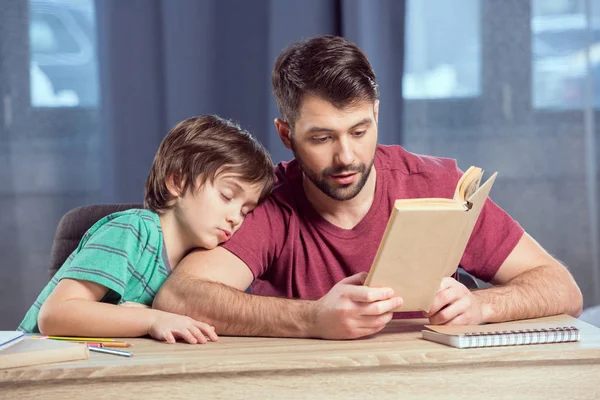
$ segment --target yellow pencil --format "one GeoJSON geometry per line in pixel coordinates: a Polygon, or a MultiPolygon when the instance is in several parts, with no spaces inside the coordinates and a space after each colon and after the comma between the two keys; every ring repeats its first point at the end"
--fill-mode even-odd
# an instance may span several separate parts
{"type": "Polygon", "coordinates": [[[103,338],[94,338],[72,337],[50,336],[32,336],[32,338],[44,338],[56,340],[74,341],[85,342],[87,341],[92,342],[116,342],[116,340],[115,339],[103,338]]]}

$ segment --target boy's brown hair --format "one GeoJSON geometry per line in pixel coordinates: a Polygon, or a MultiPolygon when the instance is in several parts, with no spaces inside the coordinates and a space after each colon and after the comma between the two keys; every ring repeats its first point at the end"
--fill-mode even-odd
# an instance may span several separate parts
{"type": "Polygon", "coordinates": [[[272,160],[263,145],[248,132],[233,122],[214,115],[207,115],[187,119],[177,124],[162,141],[156,154],[145,187],[144,206],[157,213],[169,209],[168,203],[172,196],[167,187],[167,179],[172,176],[175,184],[183,195],[188,190],[195,190],[198,181],[201,186],[208,180],[213,183],[217,175],[226,172],[237,174],[242,180],[252,184],[259,183],[264,185],[260,197],[260,202],[269,194],[273,186],[274,174],[272,160]]]}

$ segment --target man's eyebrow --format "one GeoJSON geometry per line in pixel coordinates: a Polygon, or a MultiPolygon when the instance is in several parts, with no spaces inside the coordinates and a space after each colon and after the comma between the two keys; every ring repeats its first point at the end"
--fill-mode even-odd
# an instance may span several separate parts
{"type": "Polygon", "coordinates": [[[307,130],[308,135],[309,134],[316,133],[334,133],[335,131],[331,129],[315,126],[314,126],[307,130]]]}
{"type": "MultiPolygon", "coordinates": [[[[307,130],[308,135],[309,134],[316,133],[335,133],[335,130],[327,128],[317,126],[313,126],[307,130]]],[[[352,130],[362,125],[370,125],[373,121],[369,118],[364,118],[349,128],[349,130],[352,130]]]]}

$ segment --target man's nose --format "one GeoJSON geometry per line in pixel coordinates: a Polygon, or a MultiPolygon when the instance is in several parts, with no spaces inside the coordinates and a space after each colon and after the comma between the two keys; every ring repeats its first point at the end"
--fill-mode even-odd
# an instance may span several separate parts
{"type": "Polygon", "coordinates": [[[340,165],[351,165],[354,160],[354,153],[350,141],[344,137],[338,141],[338,145],[336,151],[335,158],[335,162],[340,165]]]}

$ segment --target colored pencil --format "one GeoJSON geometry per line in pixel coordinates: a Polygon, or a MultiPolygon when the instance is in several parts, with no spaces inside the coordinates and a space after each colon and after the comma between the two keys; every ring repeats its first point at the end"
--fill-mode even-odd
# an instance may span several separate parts
{"type": "Polygon", "coordinates": [[[85,344],[91,346],[97,347],[114,348],[125,348],[130,347],[133,345],[132,344],[124,342],[86,342],[88,341],[72,342],[70,340],[70,343],[85,344]]]}
{"type": "Polygon", "coordinates": [[[73,337],[51,336],[32,336],[32,338],[44,338],[56,340],[74,341],[83,342],[116,342],[116,340],[115,339],[105,338],[95,338],[77,337],[73,337]]]}

